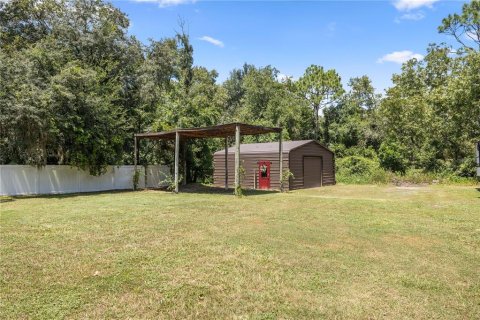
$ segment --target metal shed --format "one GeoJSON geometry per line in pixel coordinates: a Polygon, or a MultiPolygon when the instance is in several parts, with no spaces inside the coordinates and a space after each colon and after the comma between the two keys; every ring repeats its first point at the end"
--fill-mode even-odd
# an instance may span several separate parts
{"type": "MultiPolygon", "coordinates": [[[[288,168],[294,175],[285,187],[290,190],[297,189],[316,187],[335,184],[335,174],[334,153],[326,147],[313,140],[303,140],[299,141],[283,141],[283,168],[288,168]]],[[[279,151],[278,143],[253,143],[253,144],[240,144],[240,161],[243,169],[241,181],[242,188],[257,189],[280,189],[279,151]]],[[[218,187],[224,187],[225,167],[225,153],[223,149],[214,153],[214,185],[218,187]]],[[[233,163],[235,149],[232,147],[228,149],[228,171],[234,170],[233,163]]],[[[234,186],[229,181],[229,187],[234,186]]]]}
{"type": "MultiPolygon", "coordinates": [[[[240,184],[240,143],[241,135],[256,135],[270,133],[278,133],[279,142],[278,143],[278,154],[280,166],[278,170],[282,172],[283,157],[282,146],[282,128],[278,127],[267,127],[242,123],[228,123],[209,127],[189,128],[178,128],[174,130],[159,132],[154,132],[138,133],[134,135],[134,158],[135,172],[137,172],[138,152],[138,144],[139,140],[144,139],[159,140],[157,139],[171,140],[175,140],[174,188],[177,194],[179,190],[180,144],[183,144],[183,169],[186,170],[186,156],[185,158],[186,142],[188,139],[211,138],[225,138],[225,155],[228,151],[228,137],[235,135],[235,147],[233,152],[234,162],[234,191],[235,195],[241,195],[240,184]]],[[[228,157],[224,155],[224,183],[223,187],[227,189],[229,185],[229,168],[228,157]]],[[[185,184],[187,180],[183,179],[182,183],[185,184]]]]}

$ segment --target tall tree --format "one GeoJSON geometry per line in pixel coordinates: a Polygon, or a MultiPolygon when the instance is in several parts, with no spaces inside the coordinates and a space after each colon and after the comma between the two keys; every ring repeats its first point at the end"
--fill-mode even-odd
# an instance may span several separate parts
{"type": "Polygon", "coordinates": [[[124,158],[124,149],[128,148],[134,121],[129,118],[138,103],[137,69],[141,65],[143,57],[138,41],[127,35],[128,20],[124,14],[110,4],[97,0],[13,0],[2,4],[0,11],[0,23],[1,59],[7,63],[2,71],[5,75],[0,81],[0,96],[3,115],[0,119],[2,161],[9,162],[13,161],[41,165],[48,163],[60,163],[78,166],[96,174],[102,173],[107,164],[120,163],[124,158]],[[22,134],[33,129],[34,136],[24,140],[22,134]],[[10,87],[9,83],[23,83],[16,87],[10,87]],[[19,67],[24,68],[25,72],[19,73],[19,67]]]}
{"type": "Polygon", "coordinates": [[[320,110],[328,106],[331,106],[337,102],[338,102],[344,91],[341,83],[341,79],[335,70],[324,70],[323,66],[311,65],[306,70],[303,76],[298,80],[298,86],[300,94],[309,102],[314,112],[315,137],[318,139],[320,135],[319,124],[319,116],[320,110]]]}
{"type": "Polygon", "coordinates": [[[453,13],[455,14],[450,14],[442,20],[442,24],[438,28],[438,32],[453,36],[462,46],[464,49],[471,50],[475,50],[469,43],[471,40],[477,46],[476,50],[480,51],[480,0],[472,0],[472,1],[463,5],[461,14],[453,13]]]}
{"type": "Polygon", "coordinates": [[[222,117],[222,123],[238,120],[238,113],[242,105],[242,100],[244,96],[245,92],[244,88],[243,83],[245,77],[250,71],[255,69],[254,65],[250,65],[245,63],[242,68],[231,70],[229,77],[222,85],[225,90],[226,100],[222,117]]]}
{"type": "Polygon", "coordinates": [[[348,83],[350,89],[337,104],[324,110],[324,135],[326,142],[341,154],[344,148],[362,147],[360,148],[371,147],[378,149],[379,143],[378,133],[376,129],[376,117],[375,115],[380,96],[376,94],[370,79],[365,76],[350,79],[348,83]]]}

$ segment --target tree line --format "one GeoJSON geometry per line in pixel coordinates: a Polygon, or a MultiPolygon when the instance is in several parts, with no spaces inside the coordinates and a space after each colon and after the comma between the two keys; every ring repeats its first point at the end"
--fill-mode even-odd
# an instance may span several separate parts
{"type": "MultiPolygon", "coordinates": [[[[476,0],[464,5],[461,13],[449,15],[440,23],[439,32],[457,39],[458,46],[454,47],[444,44],[431,44],[423,61],[414,59],[403,64],[401,73],[392,76],[393,84],[383,95],[377,94],[368,76],[353,77],[344,88],[339,74],[334,70],[328,70],[319,65],[311,65],[297,81],[291,78],[279,79],[279,70],[272,66],[259,67],[247,63],[232,72],[222,84],[217,82],[218,72],[194,64],[193,47],[182,23],[174,36],[142,43],[128,32],[129,21],[126,15],[109,3],[99,0],[13,0],[0,3],[0,164],[66,164],[89,170],[93,174],[101,174],[109,164],[131,164],[133,160],[133,134],[137,132],[160,131],[182,128],[207,126],[236,121],[268,126],[282,126],[286,140],[316,139],[336,152],[338,158],[376,161],[383,169],[403,174],[411,169],[433,172],[448,171],[460,176],[474,176],[474,142],[480,138],[480,1],[476,0]]],[[[189,140],[187,153],[188,181],[207,181],[212,173],[212,153],[222,147],[222,142],[215,139],[189,140]]],[[[164,141],[142,141],[140,163],[171,163],[173,159],[172,144],[164,141]]],[[[273,140],[273,135],[243,138],[248,142],[273,140]]]]}

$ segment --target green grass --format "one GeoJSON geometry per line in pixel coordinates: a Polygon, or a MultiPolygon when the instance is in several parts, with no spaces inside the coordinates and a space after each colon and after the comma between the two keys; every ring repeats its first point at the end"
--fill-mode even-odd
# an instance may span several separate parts
{"type": "Polygon", "coordinates": [[[354,319],[377,318],[402,319],[474,319],[480,316],[480,193],[475,187],[459,186],[402,187],[386,186],[338,186],[286,193],[254,193],[238,199],[228,194],[212,194],[199,189],[178,195],[157,191],[124,192],[25,198],[4,198],[1,204],[0,263],[0,319],[18,318],[96,318],[293,319],[336,318],[354,319]]]}

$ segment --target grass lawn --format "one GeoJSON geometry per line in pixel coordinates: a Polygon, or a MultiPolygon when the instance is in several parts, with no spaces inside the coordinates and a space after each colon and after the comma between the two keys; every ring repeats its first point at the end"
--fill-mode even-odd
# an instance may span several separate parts
{"type": "Polygon", "coordinates": [[[360,319],[364,318],[415,319],[480,319],[480,192],[474,187],[433,186],[428,187],[360,186],[338,186],[287,193],[257,193],[238,199],[228,194],[211,194],[200,189],[177,195],[159,191],[126,192],[6,199],[1,204],[0,255],[0,318],[175,318],[298,319],[331,318],[360,319]]]}

